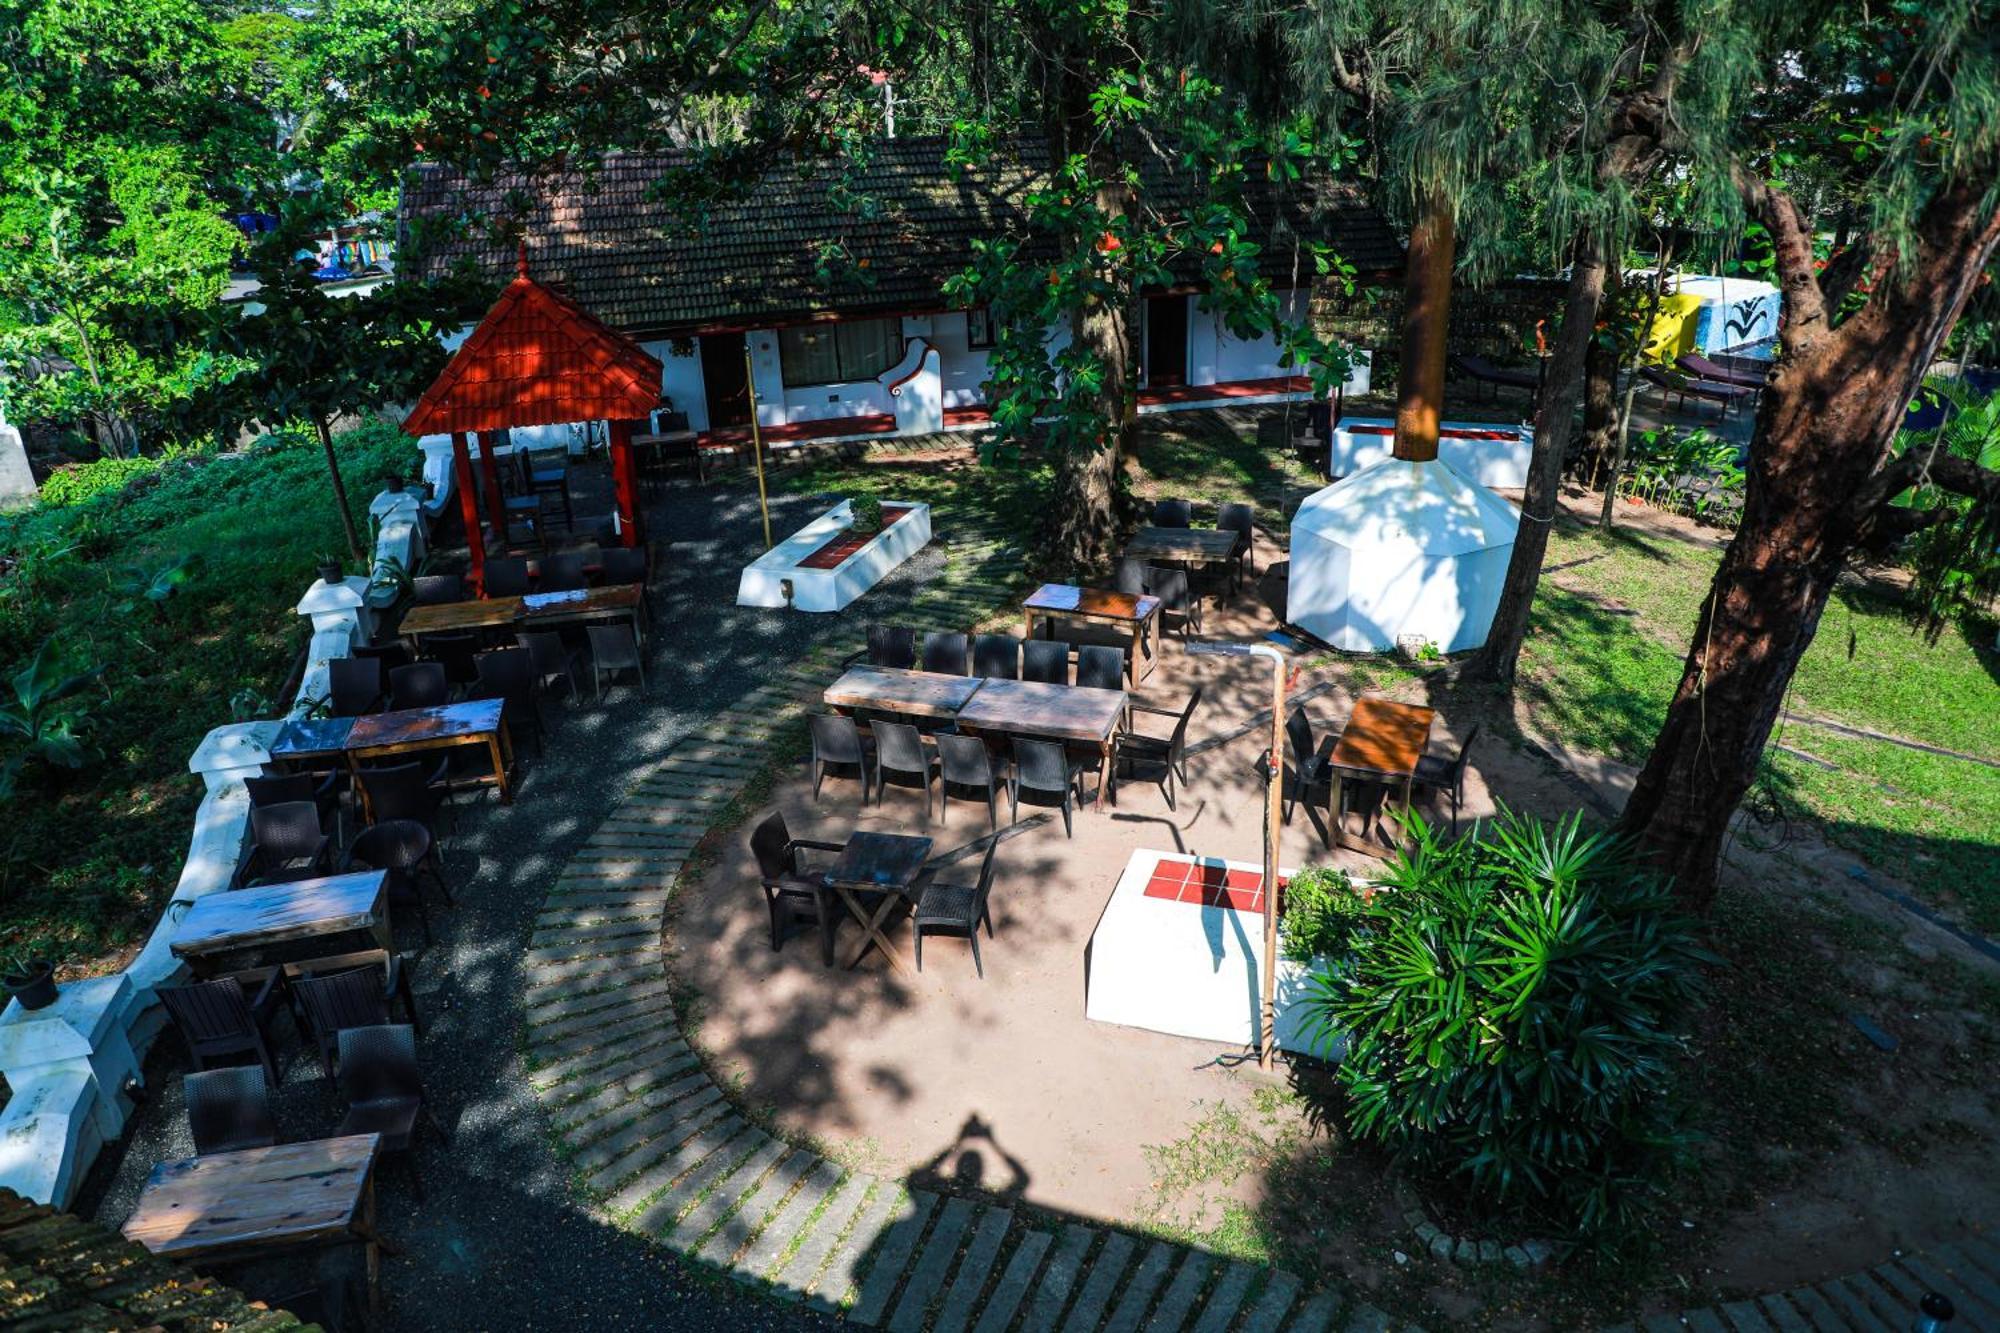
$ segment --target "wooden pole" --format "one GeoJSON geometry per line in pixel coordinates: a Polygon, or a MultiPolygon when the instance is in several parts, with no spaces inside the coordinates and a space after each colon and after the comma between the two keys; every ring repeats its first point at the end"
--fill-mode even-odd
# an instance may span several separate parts
{"type": "Polygon", "coordinates": [[[630,420],[609,422],[610,448],[620,529],[619,538],[623,547],[636,548],[644,541],[643,521],[632,441],[636,423],[630,420]]]}
{"type": "Polygon", "coordinates": [[[1444,392],[1451,281],[1455,246],[1454,223],[1449,202],[1432,194],[1412,232],[1408,250],[1397,410],[1393,457],[1410,461],[1436,460],[1444,392]]]}
{"type": "Polygon", "coordinates": [[[487,518],[497,544],[504,548],[507,542],[507,527],[504,496],[499,476],[496,453],[499,431],[477,432],[481,455],[481,465],[486,487],[487,518]]]}
{"type": "Polygon", "coordinates": [[[749,402],[753,450],[765,546],[768,551],[773,545],[759,424],[757,395],[754,382],[754,369],[750,350],[746,340],[745,349],[746,385],[749,402]]]}
{"type": "Polygon", "coordinates": [[[1283,759],[1287,663],[1274,652],[1272,656],[1272,727],[1265,802],[1263,875],[1264,895],[1264,951],[1261,984],[1260,1067],[1269,1070],[1275,1067],[1275,1010],[1277,929],[1281,905],[1279,901],[1279,855],[1283,798],[1283,759]]]}

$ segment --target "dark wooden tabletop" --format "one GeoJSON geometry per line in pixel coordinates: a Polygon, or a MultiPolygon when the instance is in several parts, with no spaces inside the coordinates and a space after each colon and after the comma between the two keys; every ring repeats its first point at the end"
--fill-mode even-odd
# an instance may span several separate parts
{"type": "Polygon", "coordinates": [[[1108,739],[1122,719],[1127,699],[1124,691],[1014,680],[988,680],[983,688],[956,712],[958,722],[977,729],[1098,743],[1108,739]]]}
{"type": "Polygon", "coordinates": [[[411,607],[403,616],[400,632],[407,636],[505,626],[526,619],[541,619],[554,617],[629,614],[640,606],[644,588],[635,583],[585,589],[578,597],[537,605],[534,594],[527,598],[515,596],[442,603],[411,607]]]}
{"type": "Polygon", "coordinates": [[[1110,620],[1134,622],[1146,620],[1159,609],[1161,599],[1149,595],[1141,596],[1115,591],[1084,588],[1073,585],[1050,583],[1042,586],[1023,602],[1024,609],[1110,620]]]}
{"type": "Polygon", "coordinates": [[[1328,759],[1337,768],[1403,777],[1412,774],[1427,745],[1435,713],[1428,707],[1369,697],[1357,701],[1348,722],[1328,759]]]}
{"type": "Polygon", "coordinates": [[[826,883],[854,888],[898,891],[906,889],[913,883],[928,857],[932,844],[931,838],[858,831],[849,838],[839,858],[825,873],[826,883]]]}
{"type": "Polygon", "coordinates": [[[122,1234],[156,1254],[191,1259],[204,1254],[315,1243],[340,1238],[352,1230],[379,1147],[379,1136],[368,1134],[243,1150],[159,1163],[154,1169],[122,1234]]]}
{"type": "Polygon", "coordinates": [[[860,708],[926,717],[952,717],[987,683],[980,678],[904,669],[861,665],[850,668],[822,694],[825,702],[831,707],[860,708]]]}
{"type": "Polygon", "coordinates": [[[392,711],[355,718],[347,739],[346,749],[355,750],[474,737],[497,732],[501,724],[504,701],[499,699],[465,701],[427,708],[392,711]]]}
{"type": "Polygon", "coordinates": [[[1238,538],[1233,530],[1194,528],[1163,528],[1141,527],[1123,550],[1125,556],[1146,559],[1158,558],[1201,563],[1209,563],[1230,558],[1238,538]]]}
{"type": "Polygon", "coordinates": [[[385,871],[368,871],[209,894],[195,901],[170,938],[170,950],[180,957],[194,957],[298,939],[371,928],[379,922],[384,908],[385,871]]]}
{"type": "Polygon", "coordinates": [[[348,736],[356,720],[351,717],[316,719],[295,719],[284,724],[268,751],[273,758],[299,758],[341,753],[346,749],[348,736]]]}

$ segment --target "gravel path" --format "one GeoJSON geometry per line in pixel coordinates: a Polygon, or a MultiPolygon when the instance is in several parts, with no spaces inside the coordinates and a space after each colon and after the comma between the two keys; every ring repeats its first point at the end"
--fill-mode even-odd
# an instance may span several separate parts
{"type": "MultiPolygon", "coordinates": [[[[692,1272],[667,1251],[580,1212],[552,1129],[528,1082],[522,1055],[522,970],[532,923],[556,871],[635,780],[702,721],[820,644],[855,636],[854,618],[739,609],[733,605],[738,569],[762,550],[754,487],[739,483],[673,488],[670,499],[649,507],[651,530],[661,555],[645,697],[624,686],[607,690],[605,703],[551,704],[547,754],[528,757],[515,805],[463,805],[446,856],[457,909],[431,912],[437,941],[417,958],[414,975],[425,1031],[420,1046],[427,1082],[453,1139],[448,1149],[428,1140],[417,1155],[426,1197],[419,1203],[407,1172],[391,1161],[380,1179],[382,1227],[405,1253],[384,1263],[385,1329],[437,1330],[643,1324],[723,1330],[831,1327],[826,1317],[774,1305],[692,1272]]],[[[146,1071],[152,1097],[126,1140],[99,1160],[77,1209],[115,1227],[125,1219],[152,1164],[191,1153],[179,1084],[187,1063],[180,1041],[170,1032],[157,1041],[146,1071]]],[[[338,1120],[339,1107],[310,1053],[280,1023],[289,1063],[276,1101],[283,1139],[324,1136],[338,1120]]],[[[891,574],[866,600],[868,617],[893,617],[944,565],[936,544],[891,574]]],[[[263,1297],[302,1287],[307,1265],[296,1261],[224,1274],[263,1297]]],[[[773,530],[790,533],[827,506],[812,496],[775,496],[773,530]]],[[[414,922],[398,929],[406,951],[422,943],[414,922]]]]}

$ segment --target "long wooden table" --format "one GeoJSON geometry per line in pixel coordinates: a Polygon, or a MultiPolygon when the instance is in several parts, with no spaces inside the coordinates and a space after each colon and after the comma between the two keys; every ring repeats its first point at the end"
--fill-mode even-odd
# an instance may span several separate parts
{"type": "Polygon", "coordinates": [[[1392,785],[1400,781],[1406,810],[1409,806],[1415,769],[1428,744],[1435,713],[1430,707],[1395,702],[1368,696],[1356,702],[1348,722],[1328,758],[1331,781],[1329,823],[1336,841],[1343,846],[1372,851],[1377,849],[1350,841],[1341,816],[1343,777],[1392,785]]]}
{"type": "Polygon", "coordinates": [[[1101,810],[1109,787],[1116,733],[1128,705],[1126,691],[1009,680],[989,680],[955,715],[961,729],[1010,734],[1097,745],[1101,753],[1100,780],[1094,805],[1101,810]]]}
{"type": "Polygon", "coordinates": [[[390,924],[386,906],[386,871],[373,870],[209,894],[194,901],[169,940],[170,950],[201,973],[214,956],[291,941],[367,930],[384,950],[390,949],[390,924]]]}
{"type": "Polygon", "coordinates": [[[1135,686],[1144,674],[1150,674],[1157,655],[1153,645],[1158,644],[1158,619],[1163,605],[1159,597],[1085,588],[1073,585],[1050,583],[1041,586],[1023,602],[1028,640],[1035,640],[1038,620],[1069,620],[1109,625],[1127,632],[1126,682],[1135,686]],[[1145,672],[1139,669],[1143,657],[1145,672]]]}
{"type": "Polygon", "coordinates": [[[1141,559],[1160,559],[1203,565],[1225,561],[1231,557],[1239,535],[1232,530],[1197,528],[1168,528],[1147,526],[1139,529],[1123,551],[1124,556],[1141,559]]]}
{"type": "Polygon", "coordinates": [[[287,762],[304,762],[338,756],[345,758],[358,776],[360,766],[365,760],[471,744],[488,745],[494,771],[480,781],[496,786],[503,803],[512,801],[508,775],[513,759],[511,739],[504,722],[504,700],[485,699],[418,709],[407,709],[348,718],[311,719],[288,722],[268,748],[272,759],[287,762]]]}
{"type": "Polygon", "coordinates": [[[360,1241],[364,1244],[371,1311],[379,1311],[379,1255],[384,1243],[376,1230],[372,1171],[380,1146],[379,1135],[366,1134],[229,1152],[163,1162],[154,1167],[122,1234],[156,1254],[184,1261],[250,1259],[285,1249],[360,1241]]]}
{"type": "Polygon", "coordinates": [[[581,590],[580,595],[546,594],[501,597],[409,607],[399,628],[402,636],[413,640],[426,634],[506,627],[529,628],[582,621],[624,618],[632,620],[636,630],[643,605],[644,588],[638,584],[622,584],[581,590]]]}
{"type": "Polygon", "coordinates": [[[850,668],[824,692],[823,699],[830,707],[876,711],[929,718],[952,718],[988,682],[980,678],[908,669],[861,665],[850,668]]]}

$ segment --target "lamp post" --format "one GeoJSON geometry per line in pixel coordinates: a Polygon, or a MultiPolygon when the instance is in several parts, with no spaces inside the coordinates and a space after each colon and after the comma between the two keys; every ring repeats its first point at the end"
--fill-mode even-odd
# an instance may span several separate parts
{"type": "Polygon", "coordinates": [[[746,390],[749,403],[754,460],[765,544],[767,552],[773,545],[766,487],[752,356],[746,340],[745,350],[746,390]]]}
{"type": "Polygon", "coordinates": [[[1262,643],[1246,644],[1192,640],[1185,647],[1192,654],[1266,657],[1272,664],[1272,728],[1267,758],[1263,844],[1264,942],[1260,995],[1259,1067],[1269,1070],[1275,1065],[1275,968],[1277,951],[1278,889],[1278,862],[1282,805],[1284,718],[1287,668],[1285,658],[1274,646],[1262,643]]]}

